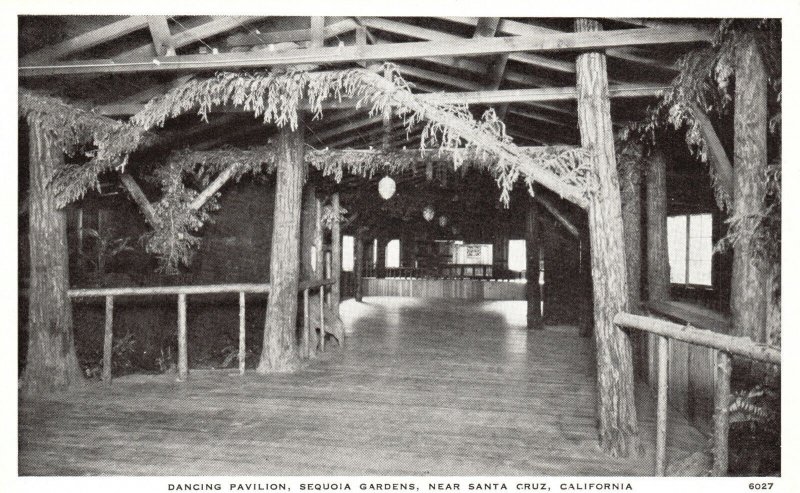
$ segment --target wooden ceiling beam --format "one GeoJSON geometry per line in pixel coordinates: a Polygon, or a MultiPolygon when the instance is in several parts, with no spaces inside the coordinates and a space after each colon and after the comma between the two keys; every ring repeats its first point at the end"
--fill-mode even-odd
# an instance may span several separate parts
{"type": "Polygon", "coordinates": [[[117,21],[81,34],[54,45],[45,47],[20,59],[20,65],[39,63],[56,60],[108,42],[125,35],[148,27],[148,18],[144,16],[130,16],[117,21]]]}
{"type": "Polygon", "coordinates": [[[95,60],[70,61],[51,65],[27,65],[19,67],[19,76],[24,77],[111,73],[171,72],[201,70],[220,70],[308,64],[337,64],[364,61],[376,61],[408,59],[442,56],[479,56],[521,52],[554,52],[595,50],[634,45],[650,45],[710,41],[712,34],[699,31],[686,32],[681,29],[660,29],[645,28],[608,31],[576,32],[534,36],[514,36],[498,38],[461,39],[457,42],[449,41],[428,41],[359,46],[346,46],[299,49],[289,49],[279,53],[262,50],[243,53],[231,53],[184,55],[169,57],[157,57],[149,61],[95,60]]]}
{"type": "MultiPolygon", "coordinates": [[[[366,17],[361,19],[366,26],[418,39],[430,41],[436,41],[459,42],[465,40],[463,37],[421,27],[377,17],[366,17]]],[[[524,63],[527,63],[562,72],[574,73],[574,63],[570,62],[565,62],[531,54],[516,53],[509,56],[510,59],[524,63]]],[[[478,18],[476,18],[476,22],[472,26],[477,26],[478,18]]]]}
{"type": "MultiPolygon", "coordinates": [[[[498,31],[505,34],[516,35],[543,35],[562,32],[554,29],[524,23],[507,19],[502,19],[499,24],[498,31]]],[[[671,71],[676,71],[674,65],[638,55],[625,48],[613,48],[606,50],[606,54],[614,58],[671,71]]],[[[477,25],[480,19],[473,17],[442,17],[442,19],[466,25],[477,25]]],[[[648,25],[633,23],[641,27],[647,27],[659,29],[673,27],[663,23],[651,23],[648,25]]],[[[572,72],[574,72],[574,63],[572,63],[572,72]]],[[[696,29],[691,26],[686,29],[696,29]]]]}
{"type": "MultiPolygon", "coordinates": [[[[577,96],[576,87],[550,87],[546,88],[516,89],[488,91],[456,92],[440,93],[419,96],[424,99],[434,101],[438,103],[467,104],[492,104],[518,102],[561,101],[575,100],[577,96]]],[[[609,96],[613,98],[627,98],[656,97],[669,86],[650,84],[618,84],[609,87],[609,96]]]]}
{"type": "MultiPolygon", "coordinates": [[[[265,16],[216,16],[207,22],[172,35],[172,42],[175,49],[181,48],[207,38],[212,37],[263,18],[265,16]]],[[[113,60],[124,63],[152,63],[152,57],[156,56],[151,43],[124,52],[115,57],[113,60]]],[[[158,57],[163,60],[175,59],[177,57],[158,57]]],[[[211,54],[207,56],[215,56],[211,54]]]]}
{"type": "Polygon", "coordinates": [[[172,36],[166,16],[148,16],[148,25],[153,41],[154,52],[159,56],[174,55],[175,53],[175,48],[172,44],[172,36]]]}
{"type": "MultiPolygon", "coordinates": [[[[257,32],[233,34],[226,39],[225,44],[230,47],[248,47],[287,42],[306,42],[312,39],[311,29],[299,29],[298,30],[267,32],[257,32]]],[[[357,29],[358,25],[353,19],[346,19],[323,26],[322,32],[324,39],[329,39],[353,30],[357,29]]]]}

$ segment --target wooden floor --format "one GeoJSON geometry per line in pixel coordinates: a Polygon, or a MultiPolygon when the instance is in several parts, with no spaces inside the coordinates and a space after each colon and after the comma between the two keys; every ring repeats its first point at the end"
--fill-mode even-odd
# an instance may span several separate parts
{"type": "MultiPolygon", "coordinates": [[[[110,391],[96,385],[80,393],[20,403],[19,430],[19,473],[23,475],[651,475],[652,456],[654,409],[652,397],[641,387],[638,399],[645,451],[640,459],[612,459],[601,453],[597,444],[594,413],[595,387],[593,348],[589,340],[579,338],[572,327],[550,327],[540,332],[525,331],[525,302],[511,301],[486,302],[397,298],[365,298],[365,303],[344,302],[343,319],[351,331],[345,350],[326,353],[295,374],[234,376],[222,371],[193,371],[188,383],[179,384],[169,375],[139,375],[117,379],[110,391]]],[[[702,448],[706,439],[683,419],[674,416],[669,434],[669,458],[675,462],[702,448]]]]}

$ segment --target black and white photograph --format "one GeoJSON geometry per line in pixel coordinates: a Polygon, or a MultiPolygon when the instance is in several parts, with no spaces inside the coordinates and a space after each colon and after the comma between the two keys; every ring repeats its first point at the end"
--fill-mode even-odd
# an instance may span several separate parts
{"type": "Polygon", "coordinates": [[[556,16],[534,3],[480,8],[416,9],[417,3],[361,10],[322,4],[298,14],[264,1],[233,12],[167,1],[148,10],[117,4],[112,12],[81,3],[75,12],[21,5],[4,20],[16,43],[9,56],[7,98],[6,294],[8,403],[9,448],[13,491],[62,491],[54,481],[80,477],[90,492],[102,478],[153,478],[146,491],[568,491],[591,490],[676,491],[791,491],[782,426],[782,301],[789,274],[782,275],[783,53],[789,26],[779,9],[675,11],[642,16],[643,8],[585,9],[556,16]],[[725,490],[709,479],[678,483],[676,478],[741,478],[725,490]]]}

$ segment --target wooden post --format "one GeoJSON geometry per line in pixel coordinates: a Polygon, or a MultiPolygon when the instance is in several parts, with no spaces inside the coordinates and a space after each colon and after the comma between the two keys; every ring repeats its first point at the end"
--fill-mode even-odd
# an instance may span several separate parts
{"type": "Polygon", "coordinates": [[[655,476],[665,476],[666,472],[666,459],[668,411],[667,405],[668,401],[669,354],[669,340],[665,337],[656,335],[658,343],[658,373],[656,427],[655,476]]]}
{"type": "Polygon", "coordinates": [[[649,301],[663,301],[669,299],[670,276],[667,236],[667,201],[666,180],[667,168],[666,159],[661,149],[655,149],[649,157],[647,164],[646,191],[647,239],[647,285],[649,301]]]}
{"type": "Polygon", "coordinates": [[[331,197],[331,206],[333,214],[333,219],[331,231],[331,279],[334,281],[330,288],[330,304],[334,315],[339,317],[339,307],[341,299],[341,293],[342,249],[342,242],[341,227],[339,219],[340,207],[340,201],[339,192],[334,192],[331,197]]]}
{"type": "Polygon", "coordinates": [[[58,208],[52,189],[48,185],[54,174],[64,166],[64,154],[55,134],[47,131],[38,121],[34,115],[28,119],[29,131],[29,256],[31,265],[28,304],[28,346],[21,390],[26,393],[44,393],[56,390],[62,390],[82,383],[84,379],[77,360],[73,337],[72,305],[68,298],[69,270],[66,214],[64,210],[58,208]]]}
{"type": "Polygon", "coordinates": [[[365,230],[360,227],[356,231],[355,239],[354,266],[354,279],[355,287],[354,298],[357,302],[361,302],[363,298],[363,278],[364,256],[364,234],[365,230]]]}
{"type": "Polygon", "coordinates": [[[296,130],[292,130],[288,124],[279,129],[276,148],[277,165],[275,201],[270,263],[270,294],[265,321],[263,350],[257,371],[261,374],[276,371],[286,371],[293,368],[296,359],[295,336],[297,315],[299,272],[300,265],[299,248],[302,190],[306,175],[306,166],[304,160],[304,125],[300,124],[296,130]]]}
{"type": "Polygon", "coordinates": [[[177,380],[182,382],[187,380],[188,373],[187,331],[186,318],[186,311],[187,305],[186,298],[186,294],[182,293],[178,295],[178,376],[177,380]]]}
{"type": "Polygon", "coordinates": [[[309,183],[304,187],[302,195],[301,225],[300,259],[300,280],[307,280],[316,278],[317,261],[311,257],[312,249],[317,246],[317,210],[316,189],[314,185],[309,183]]]}
{"type": "Polygon", "coordinates": [[[386,253],[387,237],[383,234],[377,235],[377,244],[375,264],[375,278],[384,278],[386,275],[386,253]]]}
{"type": "Polygon", "coordinates": [[[322,200],[317,196],[314,201],[314,244],[316,255],[314,261],[315,262],[314,275],[314,279],[324,279],[324,254],[323,250],[324,246],[323,238],[322,209],[322,200]]]}
{"type": "Polygon", "coordinates": [[[765,330],[766,322],[766,289],[767,278],[764,262],[751,252],[750,241],[765,208],[765,182],[763,174],[767,164],[767,123],[768,119],[767,78],[764,66],[755,37],[749,33],[743,34],[737,45],[735,70],[736,80],[734,108],[734,167],[733,213],[742,219],[737,226],[740,237],[734,245],[731,293],[731,324],[735,335],[749,336],[755,341],[762,342],[766,340],[765,330]]]}
{"type": "Polygon", "coordinates": [[[539,281],[540,275],[540,232],[538,202],[532,197],[528,198],[525,226],[526,254],[526,289],[527,311],[527,328],[537,330],[543,329],[541,309],[541,293],[539,281]]]}
{"type": "Polygon", "coordinates": [[[112,362],[113,340],[113,307],[114,301],[113,296],[105,296],[105,321],[104,338],[103,361],[102,379],[105,385],[110,385],[112,380],[112,362]]]}
{"type": "MultiPolygon", "coordinates": [[[[614,316],[627,308],[627,280],[619,183],[617,173],[605,54],[598,52],[580,53],[576,60],[578,120],[582,146],[593,150],[592,171],[594,193],[590,194],[588,211],[594,300],[595,340],[597,349],[598,413],[600,447],[613,456],[625,457],[638,453],[638,426],[634,401],[633,369],[631,344],[626,334],[612,323],[614,316]]],[[[598,31],[602,28],[597,20],[577,19],[576,31],[598,31]]]]}
{"type": "Polygon", "coordinates": [[[628,285],[628,303],[629,309],[635,312],[640,312],[641,272],[641,177],[640,162],[636,161],[626,161],[626,166],[620,168],[620,179],[622,214],[628,285]]]}
{"type": "Polygon", "coordinates": [[[320,351],[324,352],[325,348],[325,332],[324,309],[324,295],[325,297],[324,288],[323,284],[319,289],[319,300],[320,322],[320,351]]]}
{"type": "Polygon", "coordinates": [[[302,346],[302,355],[304,359],[310,357],[310,316],[309,289],[307,288],[303,290],[303,323],[302,346]]]}
{"type": "Polygon", "coordinates": [[[713,440],[714,454],[712,476],[726,476],[728,472],[728,448],[729,414],[731,376],[731,358],[729,354],[723,351],[718,351],[716,368],[714,402],[714,436],[713,440]]]}
{"type": "Polygon", "coordinates": [[[239,366],[239,374],[243,376],[245,372],[246,352],[246,323],[245,300],[245,292],[239,292],[239,350],[238,354],[239,366]]]}

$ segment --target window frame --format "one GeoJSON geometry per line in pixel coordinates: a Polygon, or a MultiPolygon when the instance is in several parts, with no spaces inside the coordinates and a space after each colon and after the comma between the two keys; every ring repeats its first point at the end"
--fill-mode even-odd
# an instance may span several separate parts
{"type": "MultiPolygon", "coordinates": [[[[670,275],[670,286],[687,288],[713,290],[714,288],[713,253],[713,233],[714,213],[705,211],[699,212],[686,212],[670,214],[667,218],[674,217],[686,217],[684,256],[684,282],[673,282],[670,275]],[[691,220],[692,216],[705,216],[709,216],[712,229],[710,238],[712,246],[712,255],[709,259],[709,284],[703,284],[690,282],[691,242],[691,220]]],[[[669,238],[667,238],[667,244],[669,250],[669,238]]]]}

